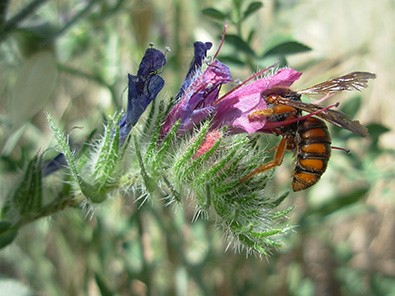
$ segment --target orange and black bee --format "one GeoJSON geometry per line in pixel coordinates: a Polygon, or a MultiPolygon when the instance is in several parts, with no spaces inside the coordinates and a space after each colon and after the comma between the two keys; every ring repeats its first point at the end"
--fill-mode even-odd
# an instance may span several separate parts
{"type": "Polygon", "coordinates": [[[364,72],[353,72],[346,75],[326,81],[297,92],[286,88],[275,88],[265,91],[261,94],[267,105],[267,109],[255,111],[250,115],[250,119],[264,117],[268,123],[259,131],[266,133],[272,133],[282,136],[273,160],[256,168],[241,180],[246,181],[255,175],[281,165],[286,150],[291,150],[295,152],[295,163],[292,186],[293,191],[299,191],[309,188],[317,182],[325,171],[331,154],[331,138],[325,120],[363,137],[368,135],[367,129],[358,122],[350,119],[344,113],[331,109],[338,104],[326,107],[301,101],[301,94],[320,94],[326,97],[338,92],[346,90],[361,90],[367,86],[367,81],[376,77],[374,73],[364,72]],[[303,111],[309,115],[302,115],[303,111]]]}

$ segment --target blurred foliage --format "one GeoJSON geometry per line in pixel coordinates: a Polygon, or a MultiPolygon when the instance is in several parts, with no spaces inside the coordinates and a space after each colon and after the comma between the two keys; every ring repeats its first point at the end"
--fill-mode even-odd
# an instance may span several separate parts
{"type": "MultiPolygon", "coordinates": [[[[192,223],[194,206],[164,207],[165,201],[159,197],[144,204],[122,194],[94,207],[76,207],[74,203],[61,204],[55,213],[44,213],[41,217],[52,216],[16,229],[7,221],[0,224],[0,284],[0,292],[9,295],[333,295],[392,295],[395,289],[394,212],[394,142],[383,146],[383,140],[392,130],[391,122],[386,122],[376,108],[389,109],[391,95],[385,87],[372,101],[365,94],[342,101],[341,109],[352,117],[364,114],[370,134],[369,140],[360,139],[341,129],[331,128],[335,146],[351,148],[350,154],[334,151],[327,171],[318,184],[306,192],[292,195],[285,200],[285,207],[296,205],[290,221],[299,226],[284,247],[265,260],[224,251],[226,247],[220,233],[209,221],[199,220],[192,223]]],[[[380,44],[379,56],[384,57],[385,39],[369,40],[354,51],[317,57],[315,43],[299,40],[299,33],[288,27],[298,23],[317,30],[322,27],[309,23],[317,16],[305,8],[312,3],[299,4],[295,1],[281,0],[260,2],[243,0],[223,1],[178,1],[119,0],[61,1],[2,1],[0,5],[0,72],[1,205],[6,213],[5,196],[19,185],[14,199],[25,198],[25,192],[41,192],[37,167],[44,160],[36,154],[45,150],[45,159],[52,159],[57,153],[53,148],[53,137],[43,112],[43,107],[60,120],[77,144],[91,138],[93,129],[102,129],[102,121],[125,103],[126,73],[134,73],[148,43],[152,40],[159,49],[170,45],[169,62],[163,75],[168,83],[166,93],[174,94],[187,70],[193,40],[209,40],[216,42],[226,20],[229,24],[229,32],[220,59],[238,66],[241,78],[275,61],[299,69],[311,69],[310,79],[325,75],[334,76],[345,69],[350,60],[360,62],[380,44]]],[[[281,193],[289,189],[291,165],[289,154],[284,165],[277,169],[272,186],[281,193]]],[[[395,6],[389,1],[382,1],[380,13],[380,22],[395,12],[395,6]]],[[[335,30],[326,11],[316,20],[323,26],[329,18],[328,28],[338,37],[346,27],[335,30]]],[[[264,134],[256,142],[264,147],[274,146],[278,139],[264,134]]],[[[41,207],[34,194],[28,196],[30,210],[41,207]]],[[[62,190],[72,190],[61,186],[48,194],[48,201],[62,190]]],[[[319,31],[336,49],[343,46],[319,31]]],[[[372,63],[366,62],[367,71],[380,71],[372,63]]],[[[342,11],[335,2],[329,2],[335,12],[342,11]]],[[[358,16],[369,26],[376,28],[369,19],[358,16]]],[[[60,177],[55,174],[50,181],[57,185],[60,177]]],[[[361,4],[353,0],[355,12],[361,4]]],[[[353,30],[350,40],[359,34],[353,30]]],[[[379,35],[382,28],[377,28],[374,33],[379,35]]],[[[374,37],[362,31],[369,39],[374,37]]],[[[301,30],[306,35],[313,33],[301,30]]]]}

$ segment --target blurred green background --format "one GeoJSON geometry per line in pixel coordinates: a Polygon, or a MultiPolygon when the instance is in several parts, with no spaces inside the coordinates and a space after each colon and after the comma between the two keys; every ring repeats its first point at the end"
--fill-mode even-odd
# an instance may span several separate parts
{"type": "MultiPolygon", "coordinates": [[[[394,205],[395,185],[394,134],[395,86],[392,75],[395,64],[395,2],[391,0],[331,0],[281,0],[263,1],[263,8],[252,1],[216,1],[102,0],[4,1],[0,5],[0,119],[1,171],[0,204],[25,163],[36,153],[55,146],[43,110],[48,111],[61,122],[76,142],[83,142],[94,129],[102,124],[103,117],[126,105],[127,73],[135,73],[144,51],[151,41],[159,49],[171,48],[167,55],[168,62],[162,74],[167,84],[159,96],[167,99],[176,94],[193,56],[193,41],[212,41],[217,48],[225,19],[229,22],[228,37],[220,56],[229,63],[234,78],[245,79],[255,71],[277,60],[305,73],[293,88],[300,89],[336,76],[358,70],[377,73],[377,77],[363,93],[345,93],[332,98],[333,102],[342,101],[341,109],[368,126],[371,135],[369,139],[361,139],[339,129],[333,128],[334,145],[351,149],[351,154],[334,151],[327,171],[318,184],[308,191],[289,195],[286,203],[296,205],[290,216],[290,224],[299,225],[288,238],[287,247],[274,252],[270,258],[258,258],[229,250],[212,221],[200,220],[192,223],[193,204],[186,204],[184,208],[164,207],[159,200],[151,200],[140,208],[131,197],[120,196],[100,205],[92,213],[79,208],[69,209],[24,227],[15,242],[0,251],[0,295],[395,295],[395,209],[394,205]]],[[[292,167],[292,153],[288,153],[284,164],[276,170],[273,187],[279,194],[289,190],[292,167]]],[[[264,134],[260,140],[274,144],[279,139],[264,134]]]]}

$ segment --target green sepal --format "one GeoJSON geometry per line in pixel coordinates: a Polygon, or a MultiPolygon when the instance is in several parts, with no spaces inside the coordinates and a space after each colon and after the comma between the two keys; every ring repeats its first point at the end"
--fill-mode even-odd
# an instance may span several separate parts
{"type": "Polygon", "coordinates": [[[179,119],[172,127],[161,143],[157,152],[153,155],[152,160],[146,158],[147,162],[151,162],[151,171],[153,175],[158,176],[160,172],[164,167],[164,161],[166,157],[176,140],[176,137],[178,129],[181,123],[179,119]]]}
{"type": "Polygon", "coordinates": [[[99,203],[103,202],[106,198],[107,188],[99,187],[91,184],[85,181],[80,175],[77,169],[76,165],[76,161],[74,157],[74,153],[70,149],[68,137],[64,134],[62,130],[57,127],[51,115],[47,113],[47,119],[49,123],[51,129],[57,142],[59,151],[64,154],[66,160],[70,171],[74,181],[78,184],[79,188],[84,195],[89,200],[94,203],[99,203]]]}
{"type": "Polygon", "coordinates": [[[116,169],[119,159],[120,154],[119,151],[119,141],[120,129],[117,123],[120,119],[120,114],[116,114],[109,122],[106,127],[104,136],[101,142],[100,150],[99,150],[92,174],[95,179],[95,184],[100,188],[107,188],[111,187],[114,182],[114,178],[116,175],[116,169]]]}
{"type": "Polygon", "coordinates": [[[173,163],[172,170],[174,171],[175,179],[180,183],[190,179],[193,172],[197,170],[197,167],[203,163],[208,157],[211,153],[208,154],[206,153],[200,157],[192,161],[190,161],[198,150],[203,142],[207,134],[209,127],[209,122],[206,122],[202,127],[195,139],[186,149],[178,159],[173,163]]]}

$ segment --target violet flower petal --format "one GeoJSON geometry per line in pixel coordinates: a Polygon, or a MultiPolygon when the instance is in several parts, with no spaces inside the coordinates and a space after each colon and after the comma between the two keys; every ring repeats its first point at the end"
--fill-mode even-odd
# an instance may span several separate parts
{"type": "Polygon", "coordinates": [[[194,43],[194,57],[190,65],[189,70],[180,89],[178,93],[175,97],[175,101],[178,101],[192,82],[194,76],[197,74],[203,63],[203,62],[207,55],[207,51],[211,49],[213,43],[209,42],[202,42],[198,41],[194,43]]]}
{"type": "Polygon", "coordinates": [[[137,76],[143,79],[147,79],[149,76],[156,75],[156,71],[163,67],[166,63],[166,59],[164,53],[161,51],[154,48],[148,48],[145,53],[140,63],[138,73],[137,71],[137,76]]]}
{"type": "Polygon", "coordinates": [[[188,88],[184,92],[178,103],[174,106],[168,115],[163,125],[161,132],[162,136],[166,135],[173,125],[179,120],[181,120],[181,125],[178,133],[182,133],[187,131],[203,120],[212,113],[213,108],[206,109],[204,108],[211,107],[211,103],[218,98],[219,89],[221,85],[229,82],[232,80],[229,69],[226,65],[216,60],[209,64],[205,71],[199,75],[194,76],[188,88]],[[207,116],[195,116],[195,114],[204,114],[207,116]],[[199,113],[199,110],[211,111],[199,113]]]}

